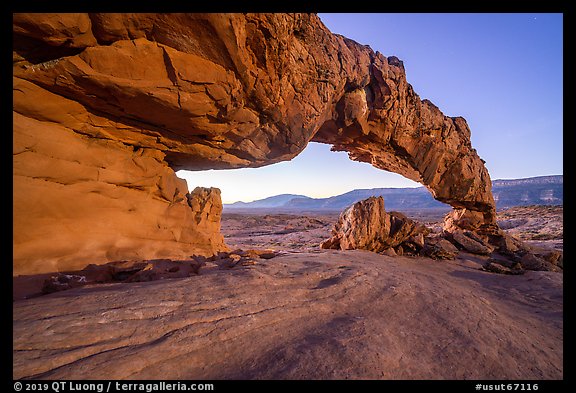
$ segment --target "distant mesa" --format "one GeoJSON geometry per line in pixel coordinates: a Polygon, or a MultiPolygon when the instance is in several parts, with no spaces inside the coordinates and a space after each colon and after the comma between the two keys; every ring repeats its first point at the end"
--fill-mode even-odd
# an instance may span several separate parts
{"type": "Polygon", "coordinates": [[[278,195],[269,197],[251,202],[244,202],[240,201],[230,204],[225,204],[223,205],[229,208],[271,208],[284,207],[292,201],[299,200],[313,199],[303,195],[289,194],[282,194],[278,195]]]}
{"type": "Polygon", "coordinates": [[[544,176],[527,178],[510,180],[493,180],[492,191],[497,208],[531,205],[563,205],[563,175],[556,175],[554,176],[544,176]]]}
{"type": "MultiPolygon", "coordinates": [[[[359,201],[373,196],[376,197],[381,196],[385,198],[388,207],[397,210],[413,208],[433,208],[444,207],[449,208],[448,206],[434,199],[426,188],[422,187],[415,188],[390,188],[356,189],[340,195],[326,198],[312,198],[305,196],[301,196],[285,199],[284,203],[276,205],[272,207],[290,210],[324,210],[339,211],[359,201]]],[[[253,208],[260,208],[264,206],[260,203],[275,197],[271,197],[265,199],[247,203],[224,204],[224,209],[253,208]]]]}
{"type": "MultiPolygon", "coordinates": [[[[289,210],[324,210],[339,211],[357,202],[367,198],[381,196],[385,199],[387,208],[392,210],[450,208],[446,205],[436,200],[424,186],[415,188],[388,188],[358,189],[336,196],[325,198],[312,198],[302,195],[284,194],[250,202],[237,202],[230,204],[224,204],[224,210],[242,209],[275,208],[289,210]]],[[[492,181],[492,191],[497,208],[504,208],[516,206],[535,205],[563,205],[563,175],[553,175],[518,179],[496,180],[492,181]]]]}

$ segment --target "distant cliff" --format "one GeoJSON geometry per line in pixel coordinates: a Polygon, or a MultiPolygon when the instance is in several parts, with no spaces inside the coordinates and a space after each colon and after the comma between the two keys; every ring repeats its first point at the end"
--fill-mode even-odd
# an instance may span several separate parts
{"type": "Polygon", "coordinates": [[[310,198],[303,195],[286,194],[282,194],[258,200],[251,202],[244,202],[240,201],[230,204],[225,205],[226,207],[231,208],[272,208],[281,207],[285,206],[294,200],[305,199],[314,200],[310,198]]]}
{"type": "Polygon", "coordinates": [[[511,180],[494,180],[492,191],[497,208],[526,205],[559,205],[563,204],[563,175],[545,176],[511,180]]]}
{"type": "MultiPolygon", "coordinates": [[[[434,199],[425,187],[421,187],[415,188],[390,188],[358,189],[339,195],[327,198],[311,198],[304,196],[285,194],[251,202],[237,202],[233,204],[224,205],[224,209],[276,208],[290,210],[341,210],[358,201],[374,196],[383,196],[387,210],[422,209],[448,207],[448,206],[434,199]]],[[[498,208],[526,205],[563,205],[563,175],[556,175],[517,179],[494,180],[492,184],[492,192],[498,208]]]]}

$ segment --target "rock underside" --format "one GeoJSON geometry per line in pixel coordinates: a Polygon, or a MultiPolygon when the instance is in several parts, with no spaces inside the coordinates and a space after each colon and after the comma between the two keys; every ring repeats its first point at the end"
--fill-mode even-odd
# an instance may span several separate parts
{"type": "Polygon", "coordinates": [[[456,208],[446,222],[447,230],[484,231],[493,243],[499,239],[489,173],[470,142],[470,131],[464,118],[446,116],[428,100],[421,100],[406,80],[403,62],[329,31],[314,14],[61,14],[13,14],[13,145],[14,275],[70,270],[117,260],[161,259],[186,259],[194,255],[210,256],[227,250],[219,230],[220,199],[218,190],[197,188],[189,193],[186,182],[176,177],[173,171],[257,167],[294,158],[312,141],[331,144],[334,150],[347,151],[352,160],[367,162],[381,169],[392,171],[424,184],[436,198],[456,208]]]}

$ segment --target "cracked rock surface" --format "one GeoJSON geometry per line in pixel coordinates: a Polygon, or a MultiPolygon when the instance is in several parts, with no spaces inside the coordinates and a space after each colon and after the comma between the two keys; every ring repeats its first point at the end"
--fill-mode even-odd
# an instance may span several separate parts
{"type": "Polygon", "coordinates": [[[283,254],[269,260],[259,259],[256,264],[225,269],[209,264],[192,277],[148,282],[91,285],[13,303],[13,378],[66,379],[501,379],[563,379],[563,275],[550,272],[527,272],[523,275],[502,275],[478,270],[482,265],[478,256],[463,253],[454,261],[390,257],[360,250],[348,251],[326,251],[283,254]]]}

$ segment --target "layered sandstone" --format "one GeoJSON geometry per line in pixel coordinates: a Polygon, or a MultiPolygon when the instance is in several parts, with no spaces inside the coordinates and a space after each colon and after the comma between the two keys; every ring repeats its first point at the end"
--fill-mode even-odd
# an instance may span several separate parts
{"type": "Polygon", "coordinates": [[[350,158],[401,174],[425,185],[436,198],[456,208],[447,228],[494,229],[495,212],[488,172],[470,142],[470,131],[464,119],[447,117],[428,100],[421,100],[407,81],[402,62],[395,57],[387,57],[347,38],[331,33],[314,14],[13,14],[14,179],[14,273],[23,274],[68,269],[120,259],[181,258],[196,254],[209,255],[225,248],[218,227],[219,198],[215,190],[209,204],[196,211],[185,182],[176,177],[173,170],[191,170],[256,167],[290,159],[300,153],[310,140],[332,144],[334,149],[348,151],[350,158]]]}
{"type": "Polygon", "coordinates": [[[209,264],[187,278],[125,284],[86,285],[79,288],[13,303],[13,378],[58,380],[97,379],[175,380],[256,379],[382,379],[535,380],[563,378],[563,275],[550,272],[532,272],[511,276],[481,271],[477,258],[459,258],[449,263],[415,263],[414,258],[386,256],[359,250],[347,251],[325,251],[291,253],[251,265],[223,269],[209,264]]]}
{"type": "Polygon", "coordinates": [[[418,253],[424,245],[424,236],[430,232],[425,226],[410,219],[398,212],[386,213],[383,198],[379,197],[373,197],[357,202],[342,212],[332,231],[332,236],[321,244],[321,248],[346,250],[359,249],[377,252],[382,252],[390,249],[394,250],[394,254],[402,254],[406,252],[418,253]]]}

